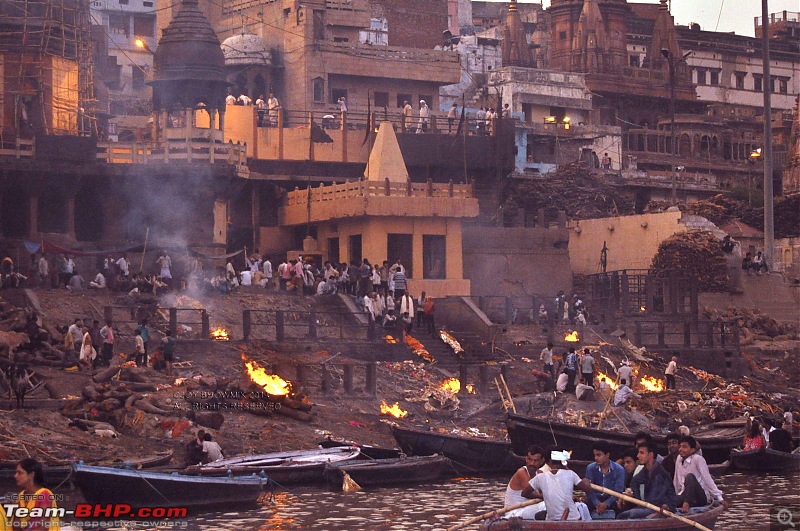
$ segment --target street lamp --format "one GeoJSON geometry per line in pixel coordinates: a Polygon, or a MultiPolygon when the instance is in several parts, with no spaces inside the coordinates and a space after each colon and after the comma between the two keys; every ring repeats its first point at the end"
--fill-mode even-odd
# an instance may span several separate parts
{"type": "Polygon", "coordinates": [[[675,117],[675,84],[676,80],[675,67],[677,63],[686,59],[692,53],[690,50],[681,57],[676,59],[669,49],[662,49],[661,54],[668,61],[670,90],[670,105],[671,127],[671,154],[672,176],[672,183],[671,204],[674,206],[677,202],[677,180],[676,157],[676,140],[675,117]]]}
{"type": "Polygon", "coordinates": [[[144,40],[140,38],[136,38],[134,42],[135,46],[153,55],[154,55],[154,52],[152,51],[144,40]]]}

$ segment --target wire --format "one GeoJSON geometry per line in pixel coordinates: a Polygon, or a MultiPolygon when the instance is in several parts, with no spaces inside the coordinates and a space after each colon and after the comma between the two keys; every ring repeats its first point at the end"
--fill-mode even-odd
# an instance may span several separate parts
{"type": "Polygon", "coordinates": [[[717,21],[715,26],[715,30],[713,31],[717,32],[720,23],[721,17],[721,16],[725,2],[725,0],[722,0],[721,3],[717,21]]]}

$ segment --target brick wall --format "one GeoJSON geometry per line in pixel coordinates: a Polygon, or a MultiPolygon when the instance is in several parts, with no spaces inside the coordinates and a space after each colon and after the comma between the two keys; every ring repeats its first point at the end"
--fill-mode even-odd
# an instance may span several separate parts
{"type": "Polygon", "coordinates": [[[389,25],[389,46],[400,46],[420,48],[431,48],[442,44],[442,32],[448,29],[447,20],[448,11],[447,0],[375,0],[376,4],[382,6],[389,25]]]}

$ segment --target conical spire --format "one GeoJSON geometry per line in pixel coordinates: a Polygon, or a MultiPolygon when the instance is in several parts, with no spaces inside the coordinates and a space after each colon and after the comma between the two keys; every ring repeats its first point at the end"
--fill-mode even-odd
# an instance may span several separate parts
{"type": "Polygon", "coordinates": [[[515,66],[528,67],[532,66],[532,56],[530,48],[527,41],[527,37],[519,13],[516,0],[510,1],[505,25],[503,29],[502,62],[503,66],[515,66]]]}
{"type": "Polygon", "coordinates": [[[668,60],[663,55],[662,50],[669,50],[669,57],[676,58],[683,56],[679,46],[673,18],[670,13],[666,0],[660,0],[661,2],[654,24],[653,35],[648,55],[650,67],[654,69],[669,70],[668,60]]]}
{"type": "Polygon", "coordinates": [[[368,181],[383,181],[387,179],[393,182],[407,182],[409,178],[408,171],[393,128],[391,122],[382,122],[379,127],[364,175],[368,181]]]}

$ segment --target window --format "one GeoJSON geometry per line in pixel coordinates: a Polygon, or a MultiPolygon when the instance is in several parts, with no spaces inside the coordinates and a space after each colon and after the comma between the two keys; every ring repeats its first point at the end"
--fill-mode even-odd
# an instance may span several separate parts
{"type": "Polygon", "coordinates": [[[708,72],[704,69],[697,69],[697,85],[706,85],[707,83],[706,76],[706,72],[708,72]]]}
{"type": "Polygon", "coordinates": [[[744,82],[745,83],[746,72],[734,72],[735,80],[735,88],[742,90],[745,88],[744,82]]]}
{"type": "Polygon", "coordinates": [[[565,31],[561,31],[559,34],[560,41],[561,40],[566,40],[567,38],[567,32],[565,31]]]}
{"type": "MultiPolygon", "coordinates": [[[[434,104],[433,97],[432,95],[426,95],[420,94],[419,99],[420,100],[424,100],[428,106],[432,109],[434,108],[434,104]]],[[[412,102],[412,106],[414,105],[412,102]]]]}
{"type": "Polygon", "coordinates": [[[386,92],[374,92],[374,105],[377,107],[388,107],[389,103],[389,94],[386,92]]]}
{"type": "Polygon", "coordinates": [[[348,246],[349,262],[356,262],[360,264],[362,260],[362,237],[359,233],[359,235],[350,235],[348,241],[348,246]]]}
{"type": "Polygon", "coordinates": [[[778,92],[782,94],[787,94],[788,92],[788,81],[790,80],[783,78],[779,78],[778,82],[779,86],[778,88],[778,92]]]}
{"type": "Polygon", "coordinates": [[[125,15],[115,14],[109,14],[109,34],[123,35],[128,38],[130,29],[129,24],[129,16],[125,15]]]}
{"type": "Polygon", "coordinates": [[[630,56],[629,57],[629,65],[632,67],[640,67],[640,56],[638,55],[632,55],[630,56]]]}
{"type": "Polygon", "coordinates": [[[446,278],[446,237],[443,235],[423,235],[423,278],[428,279],[442,279],[446,278]]]}
{"type": "Polygon", "coordinates": [[[142,16],[136,15],[134,18],[134,36],[137,37],[151,38],[155,36],[155,17],[151,16],[142,16]]]}
{"type": "Polygon", "coordinates": [[[397,108],[403,108],[404,106],[404,102],[406,101],[411,102],[412,98],[411,94],[399,93],[397,95],[397,108]]]}
{"type": "Polygon", "coordinates": [[[339,43],[344,43],[349,42],[349,38],[345,37],[334,37],[333,40],[334,42],[339,43]]]}
{"type": "Polygon", "coordinates": [[[754,82],[754,86],[753,90],[758,91],[762,91],[763,89],[763,75],[761,74],[753,74],[754,82]]]}
{"type": "Polygon", "coordinates": [[[333,104],[338,103],[339,97],[343,97],[347,100],[348,93],[347,89],[342,89],[330,88],[330,98],[329,102],[333,104]]]}
{"type": "Polygon", "coordinates": [[[312,79],[313,91],[313,96],[314,102],[320,103],[324,103],[324,96],[325,92],[324,87],[324,79],[320,77],[312,79]]]}
{"type": "Polygon", "coordinates": [[[143,2],[143,6],[146,7],[153,7],[154,3],[151,1],[144,0],[143,2]]]}
{"type": "Polygon", "coordinates": [[[718,70],[712,70],[710,73],[710,85],[714,86],[718,86],[719,84],[720,71],[718,70]]]}
{"type": "Polygon", "coordinates": [[[141,67],[136,65],[132,65],[132,88],[136,90],[145,88],[145,72],[141,67]]]}
{"type": "Polygon", "coordinates": [[[324,11],[320,10],[313,10],[313,36],[315,41],[319,41],[324,40],[325,36],[324,17],[324,11]]]}

